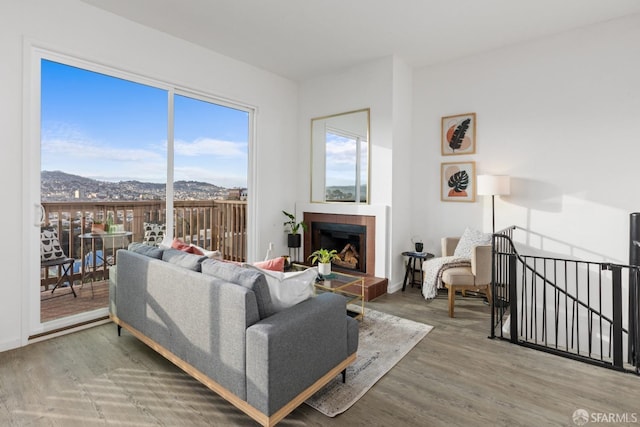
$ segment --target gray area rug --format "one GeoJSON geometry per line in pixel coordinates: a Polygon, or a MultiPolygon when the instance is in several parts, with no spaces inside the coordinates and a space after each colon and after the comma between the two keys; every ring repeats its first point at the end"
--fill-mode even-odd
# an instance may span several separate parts
{"type": "Polygon", "coordinates": [[[383,376],[394,366],[419,342],[432,330],[432,326],[369,309],[365,313],[364,319],[360,323],[358,352],[356,361],[347,368],[346,383],[342,383],[342,376],[340,375],[308,399],[305,403],[329,417],[333,417],[345,411],[350,407],[361,397],[383,376]]]}

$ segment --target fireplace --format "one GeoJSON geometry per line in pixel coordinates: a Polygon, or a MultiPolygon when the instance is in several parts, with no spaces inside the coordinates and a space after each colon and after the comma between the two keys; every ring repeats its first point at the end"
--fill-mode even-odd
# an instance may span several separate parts
{"type": "Polygon", "coordinates": [[[310,229],[305,233],[304,246],[304,255],[306,260],[315,249],[325,248],[330,250],[335,249],[340,256],[340,260],[332,262],[335,269],[347,272],[360,273],[373,276],[375,271],[375,217],[371,216],[316,213],[304,212],[304,220],[310,229]]]}
{"type": "Polygon", "coordinates": [[[330,223],[324,222],[313,222],[311,225],[311,251],[321,248],[337,251],[340,258],[334,261],[334,265],[349,270],[359,271],[365,274],[366,270],[366,227],[362,225],[330,223]]]}

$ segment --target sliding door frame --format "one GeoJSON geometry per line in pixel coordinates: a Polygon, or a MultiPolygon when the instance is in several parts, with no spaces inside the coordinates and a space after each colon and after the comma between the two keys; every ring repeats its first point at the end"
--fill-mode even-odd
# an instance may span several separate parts
{"type": "MultiPolygon", "coordinates": [[[[247,185],[248,191],[247,248],[255,248],[256,222],[256,175],[255,171],[256,159],[256,107],[242,102],[223,98],[200,91],[129,72],[117,67],[100,64],[74,56],[61,53],[30,40],[24,40],[23,59],[23,180],[22,225],[24,242],[22,253],[21,277],[22,293],[20,335],[20,345],[28,345],[31,337],[55,331],[68,329],[76,325],[98,319],[108,314],[108,307],[43,323],[40,320],[40,287],[35,285],[40,282],[40,261],[39,248],[41,217],[41,193],[40,189],[41,167],[41,61],[45,59],[141,84],[167,91],[167,184],[166,209],[168,213],[173,211],[173,194],[174,163],[173,154],[174,140],[173,119],[174,95],[182,95],[247,112],[249,116],[248,123],[248,168],[247,185]]],[[[173,226],[173,215],[167,214],[167,229],[171,237],[173,226]]],[[[254,257],[255,253],[247,253],[248,258],[254,257]]]]}

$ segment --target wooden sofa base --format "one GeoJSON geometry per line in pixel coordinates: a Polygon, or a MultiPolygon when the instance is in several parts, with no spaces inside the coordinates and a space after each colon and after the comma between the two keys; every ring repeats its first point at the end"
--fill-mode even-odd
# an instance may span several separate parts
{"type": "Polygon", "coordinates": [[[138,339],[183,370],[183,371],[203,384],[260,424],[264,426],[273,426],[283,419],[296,408],[339,374],[355,361],[358,354],[354,353],[332,369],[271,416],[267,416],[219,384],[208,377],[200,371],[139,331],[116,316],[110,315],[111,320],[119,326],[125,329],[138,339]]]}

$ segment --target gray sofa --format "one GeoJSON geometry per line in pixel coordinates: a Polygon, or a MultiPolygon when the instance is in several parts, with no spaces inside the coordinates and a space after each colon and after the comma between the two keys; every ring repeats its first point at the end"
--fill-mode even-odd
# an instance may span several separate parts
{"type": "Polygon", "coordinates": [[[346,316],[345,299],[337,294],[322,294],[275,313],[264,275],[258,271],[172,249],[143,248],[139,247],[117,252],[117,266],[110,282],[110,317],[118,326],[118,334],[122,327],[263,425],[274,425],[315,392],[342,372],[355,360],[358,341],[358,322],[346,316]]]}

